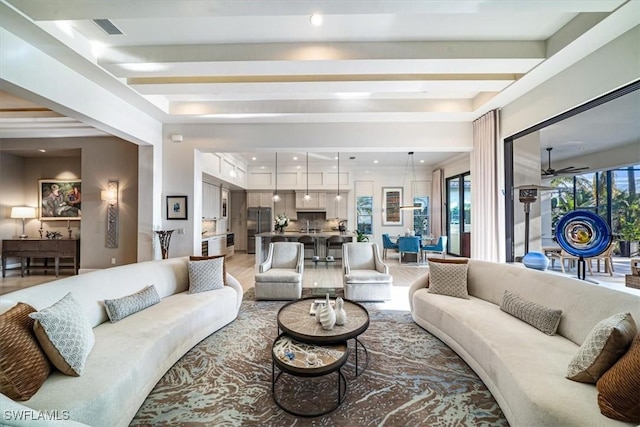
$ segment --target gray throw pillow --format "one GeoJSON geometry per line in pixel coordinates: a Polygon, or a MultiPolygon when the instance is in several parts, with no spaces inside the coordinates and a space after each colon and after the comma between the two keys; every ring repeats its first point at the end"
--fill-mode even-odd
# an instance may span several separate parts
{"type": "Polygon", "coordinates": [[[70,292],[64,297],[50,307],[28,315],[37,321],[34,326],[34,333],[45,353],[54,366],[67,375],[80,376],[84,369],[86,361],[94,345],[95,340],[92,328],[81,306],[70,292]]]}
{"type": "Polygon", "coordinates": [[[638,332],[635,322],[630,313],[619,313],[601,321],[595,325],[581,346],[578,352],[569,363],[566,378],[579,382],[594,383],[624,355],[638,332]]]}
{"type": "Polygon", "coordinates": [[[160,302],[160,298],[154,285],[151,285],[136,293],[116,299],[108,299],[104,301],[106,310],[111,323],[114,323],[128,316],[160,302]]]}
{"type": "Polygon", "coordinates": [[[188,265],[189,277],[189,293],[198,293],[212,290],[221,289],[224,287],[224,258],[217,258],[198,261],[189,261],[188,265]]]}
{"type": "Polygon", "coordinates": [[[510,292],[506,290],[503,295],[502,301],[500,306],[501,310],[525,322],[548,335],[555,335],[560,322],[562,310],[549,308],[522,298],[518,295],[510,292]]]}
{"type": "Polygon", "coordinates": [[[468,299],[467,282],[467,277],[468,263],[442,263],[429,261],[429,287],[428,292],[436,294],[468,299]]]}

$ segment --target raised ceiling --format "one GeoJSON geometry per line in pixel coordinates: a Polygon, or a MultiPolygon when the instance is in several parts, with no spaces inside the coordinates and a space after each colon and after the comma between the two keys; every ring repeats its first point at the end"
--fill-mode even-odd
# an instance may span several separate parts
{"type": "MultiPolygon", "coordinates": [[[[45,50],[165,124],[345,123],[470,122],[492,108],[499,108],[619,35],[606,21],[625,6],[626,0],[573,0],[365,1],[250,1],[148,0],[142,1],[2,0],[1,11],[19,14],[54,38],[38,44],[45,50]],[[108,35],[92,20],[107,19],[124,34],[108,35]],[[323,25],[311,26],[310,14],[323,14],[323,25]]],[[[40,120],[37,127],[14,111],[10,118],[3,112],[0,133],[3,137],[30,137],[45,133],[47,120],[40,120]]],[[[61,117],[51,118],[53,132],[63,127],[68,135],[103,134],[78,120],[74,126],[61,117]]],[[[362,147],[345,147],[368,161],[374,156],[362,147]]],[[[26,24],[6,21],[2,23],[9,31],[26,24]]],[[[432,165],[446,157],[441,150],[428,161],[432,165]]],[[[405,164],[406,152],[397,152],[397,163],[405,164]]],[[[248,160],[254,153],[245,153],[248,160]]]]}

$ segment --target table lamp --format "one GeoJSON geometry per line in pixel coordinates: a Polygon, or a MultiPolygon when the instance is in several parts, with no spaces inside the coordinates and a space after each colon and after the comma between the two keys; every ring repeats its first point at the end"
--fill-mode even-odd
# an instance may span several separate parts
{"type": "Polygon", "coordinates": [[[36,209],[33,207],[13,207],[11,211],[10,218],[22,218],[22,233],[19,237],[21,239],[25,239],[28,237],[25,233],[25,219],[30,218],[36,218],[36,209]]]}

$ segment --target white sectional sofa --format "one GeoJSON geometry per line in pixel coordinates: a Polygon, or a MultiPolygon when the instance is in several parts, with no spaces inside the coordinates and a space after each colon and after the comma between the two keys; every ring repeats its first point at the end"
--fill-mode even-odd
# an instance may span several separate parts
{"type": "Polygon", "coordinates": [[[576,382],[565,378],[569,363],[593,327],[602,320],[617,313],[630,312],[637,324],[640,320],[640,297],[560,275],[528,269],[521,266],[469,260],[467,278],[469,299],[456,298],[427,292],[429,277],[425,276],[414,283],[408,292],[412,316],[416,323],[443,341],[466,361],[488,387],[512,426],[621,426],[630,424],[610,419],[600,414],[595,385],[576,382]],[[530,301],[563,311],[557,334],[550,336],[499,309],[505,289],[530,301]]]}
{"type": "MultiPolygon", "coordinates": [[[[169,368],[196,344],[237,317],[244,292],[236,279],[227,274],[225,288],[189,295],[188,257],[146,262],[102,270],[63,279],[0,296],[0,312],[5,312],[19,302],[25,302],[38,310],[53,305],[70,291],[82,307],[93,328],[95,344],[87,360],[84,371],[80,377],[66,376],[54,370],[36,394],[25,402],[16,402],[0,394],[2,412],[1,425],[40,425],[32,420],[16,421],[14,416],[7,417],[5,411],[35,410],[28,415],[32,417],[42,411],[57,415],[61,421],[55,425],[127,426],[130,422],[152,389],[169,368]],[[161,302],[111,324],[101,301],[130,295],[153,283],[158,292],[161,302]]],[[[42,425],[53,424],[45,420],[42,425]]]]}

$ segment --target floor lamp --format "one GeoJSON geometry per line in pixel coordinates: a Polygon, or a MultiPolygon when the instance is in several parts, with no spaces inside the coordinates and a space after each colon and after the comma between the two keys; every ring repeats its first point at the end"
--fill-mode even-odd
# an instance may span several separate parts
{"type": "Polygon", "coordinates": [[[538,193],[539,190],[551,190],[554,188],[532,184],[522,185],[514,188],[519,190],[519,201],[523,203],[524,206],[525,218],[524,255],[526,255],[529,251],[529,239],[530,217],[530,208],[531,204],[537,201],[538,193]]]}

